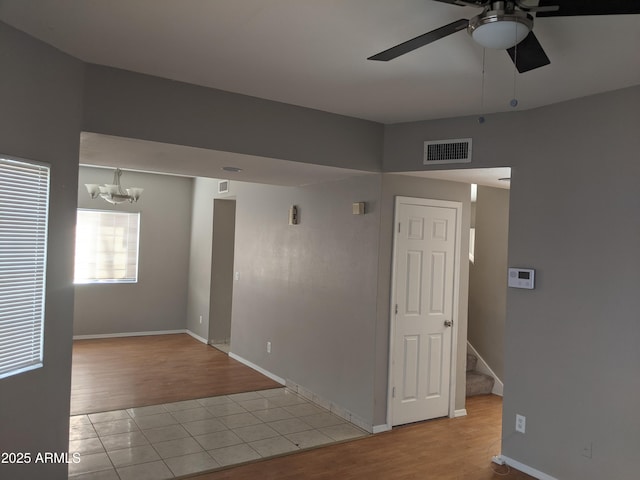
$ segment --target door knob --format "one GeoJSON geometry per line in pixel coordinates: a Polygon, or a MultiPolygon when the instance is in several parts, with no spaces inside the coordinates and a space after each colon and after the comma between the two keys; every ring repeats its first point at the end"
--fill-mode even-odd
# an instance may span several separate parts
{"type": "Polygon", "coordinates": [[[453,323],[453,321],[451,320],[445,320],[444,323],[445,326],[448,327],[452,327],[453,323]]]}

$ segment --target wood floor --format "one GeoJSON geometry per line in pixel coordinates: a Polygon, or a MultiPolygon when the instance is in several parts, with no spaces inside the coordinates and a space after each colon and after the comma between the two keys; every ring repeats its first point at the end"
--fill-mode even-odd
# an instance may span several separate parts
{"type": "Polygon", "coordinates": [[[72,374],[71,415],[99,412],[235,393],[281,387],[278,383],[233,359],[216,349],[200,342],[185,334],[118,338],[74,341],[72,374]]]}
{"type": "MultiPolygon", "coordinates": [[[[502,398],[492,395],[467,398],[467,416],[454,419],[441,419],[408,425],[362,439],[252,463],[190,478],[194,480],[240,480],[247,479],[300,480],[412,479],[429,480],[529,480],[534,478],[510,468],[492,464],[490,458],[500,452],[502,398]]],[[[275,388],[281,385],[185,334],[74,341],[71,406],[73,415],[141,406],[248,391],[275,388]]]]}
{"type": "Polygon", "coordinates": [[[500,397],[489,395],[468,398],[467,406],[468,416],[454,419],[441,419],[413,424],[362,439],[262,461],[212,473],[190,477],[191,480],[270,480],[336,480],[373,480],[380,479],[407,480],[411,479],[430,480],[535,480],[530,476],[506,466],[499,466],[491,463],[490,458],[500,452],[502,401],[500,397]]]}

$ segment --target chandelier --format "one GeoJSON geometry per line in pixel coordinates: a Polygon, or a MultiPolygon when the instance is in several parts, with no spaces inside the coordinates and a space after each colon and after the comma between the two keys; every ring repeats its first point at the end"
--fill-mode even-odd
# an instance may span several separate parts
{"type": "Polygon", "coordinates": [[[95,184],[84,184],[93,200],[100,197],[106,201],[115,205],[126,202],[133,203],[138,201],[143,191],[143,188],[134,187],[123,189],[121,185],[120,178],[123,172],[119,167],[114,171],[113,183],[101,185],[95,184]]]}

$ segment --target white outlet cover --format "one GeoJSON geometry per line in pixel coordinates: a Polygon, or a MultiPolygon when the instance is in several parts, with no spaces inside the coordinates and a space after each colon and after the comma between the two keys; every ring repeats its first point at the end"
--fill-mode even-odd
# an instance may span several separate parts
{"type": "Polygon", "coordinates": [[[525,433],[526,429],[526,417],[522,415],[517,414],[516,417],[516,423],[515,427],[516,431],[521,433],[525,433]]]}

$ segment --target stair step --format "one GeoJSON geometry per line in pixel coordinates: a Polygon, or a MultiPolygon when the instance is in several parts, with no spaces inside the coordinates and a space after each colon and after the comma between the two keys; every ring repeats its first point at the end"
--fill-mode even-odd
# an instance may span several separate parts
{"type": "Polygon", "coordinates": [[[467,372],[475,370],[477,365],[478,360],[477,356],[473,355],[474,354],[467,353],[467,359],[466,370],[467,372]]]}
{"type": "Polygon", "coordinates": [[[489,394],[492,392],[495,381],[494,377],[475,371],[468,371],[466,377],[466,396],[471,396],[489,394]]]}

